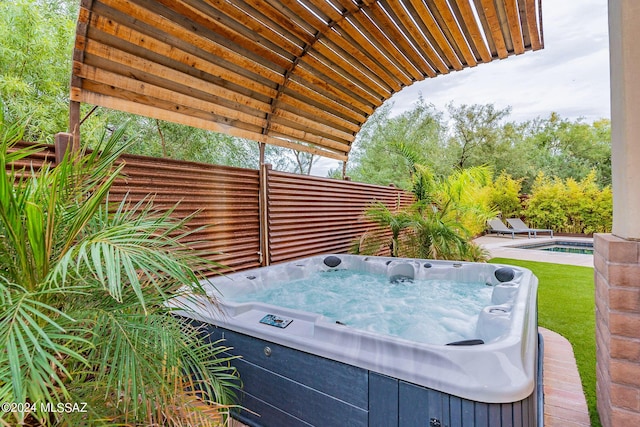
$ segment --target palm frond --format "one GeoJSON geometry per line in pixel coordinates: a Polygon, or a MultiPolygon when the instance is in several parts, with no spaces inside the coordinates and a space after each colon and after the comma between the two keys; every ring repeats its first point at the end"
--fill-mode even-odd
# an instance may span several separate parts
{"type": "Polygon", "coordinates": [[[18,123],[6,123],[4,116],[4,105],[0,97],[0,152],[3,153],[1,161],[5,164],[1,164],[3,172],[8,165],[28,157],[38,152],[42,151],[44,147],[38,144],[16,148],[16,144],[22,140],[26,128],[18,123]]]}
{"type": "MultiPolygon", "coordinates": [[[[223,346],[205,341],[172,316],[172,309],[165,305],[170,297],[183,291],[207,297],[195,270],[217,267],[214,262],[199,257],[204,254],[178,241],[193,232],[185,226],[190,217],[174,220],[172,210],[156,211],[151,198],[131,205],[126,198],[117,205],[111,205],[107,193],[123,171],[123,164],[114,167],[125,146],[118,143],[124,131],[116,131],[92,152],[68,153],[55,168],[45,165],[37,171],[20,171],[9,168],[8,164],[31,154],[18,148],[8,153],[17,134],[5,131],[0,122],[0,164],[7,172],[0,177],[0,347],[6,349],[0,355],[0,400],[19,402],[89,402],[93,405],[77,424],[93,423],[119,425],[141,421],[144,425],[173,423],[177,425],[189,417],[183,409],[177,417],[164,411],[192,398],[189,391],[198,389],[200,402],[230,403],[239,384],[235,370],[230,365],[223,346]]],[[[74,414],[28,414],[0,415],[0,424],[21,424],[35,422],[43,425],[74,424],[74,414]]]]}
{"type": "Polygon", "coordinates": [[[134,304],[126,304],[124,309],[110,310],[111,304],[107,302],[101,310],[94,310],[93,350],[88,354],[90,366],[97,367],[83,372],[74,384],[74,393],[83,398],[96,395],[111,403],[119,421],[144,420],[148,423],[159,417],[159,410],[162,417],[167,417],[165,410],[175,404],[177,387],[181,389],[180,395],[190,391],[203,403],[228,405],[235,397],[232,390],[240,386],[236,372],[229,363],[232,358],[223,354],[227,349],[218,342],[210,342],[191,326],[173,317],[162,314],[146,315],[137,311],[134,304]]]}
{"type": "Polygon", "coordinates": [[[19,285],[0,281],[0,299],[4,311],[0,321],[0,347],[7,350],[0,359],[4,359],[0,365],[7,366],[11,376],[10,387],[6,385],[2,389],[1,401],[27,402],[62,401],[69,396],[64,380],[70,375],[63,360],[69,359],[83,365],[88,362],[82,354],[91,344],[84,338],[88,332],[80,325],[76,324],[72,317],[47,303],[47,294],[51,291],[30,292],[19,285]]]}
{"type": "Polygon", "coordinates": [[[424,156],[413,147],[408,146],[408,145],[401,141],[391,141],[389,145],[393,149],[404,158],[407,162],[409,166],[411,173],[416,173],[416,165],[422,165],[426,163],[424,156]]]}
{"type": "Polygon", "coordinates": [[[66,281],[70,274],[85,281],[102,284],[112,297],[121,302],[124,289],[128,287],[134,291],[142,307],[146,309],[143,291],[144,286],[153,286],[157,292],[168,298],[167,292],[183,285],[188,285],[192,291],[199,287],[199,279],[194,271],[193,262],[206,263],[191,248],[180,243],[175,235],[183,229],[185,221],[172,219],[169,212],[154,211],[151,201],[143,200],[133,206],[127,206],[127,199],[123,200],[114,213],[110,213],[110,206],[108,200],[91,218],[91,222],[83,226],[83,234],[61,258],[52,273],[52,279],[57,283],[66,281]]]}

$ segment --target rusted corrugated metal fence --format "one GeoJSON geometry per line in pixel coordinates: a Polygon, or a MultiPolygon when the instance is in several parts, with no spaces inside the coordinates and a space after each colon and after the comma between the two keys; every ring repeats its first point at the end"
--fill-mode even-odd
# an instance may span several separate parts
{"type": "MultiPolygon", "coordinates": [[[[363,218],[363,212],[372,202],[380,201],[392,209],[398,209],[413,202],[411,194],[395,188],[278,172],[265,167],[262,174],[256,170],[130,155],[125,155],[121,158],[125,163],[124,178],[116,182],[111,191],[112,200],[121,200],[125,195],[134,203],[147,197],[153,197],[155,208],[168,209],[178,205],[174,213],[182,218],[197,212],[188,226],[203,227],[190,237],[190,242],[198,247],[212,252],[210,258],[235,270],[241,270],[318,254],[348,252],[358,238],[365,232],[378,229],[377,225],[363,218]]],[[[47,145],[44,151],[21,164],[37,168],[47,159],[54,161],[55,147],[47,145]]]]}
{"type": "Polygon", "coordinates": [[[259,186],[258,171],[140,156],[125,155],[121,158],[125,163],[125,179],[115,183],[110,194],[120,198],[128,193],[128,197],[135,202],[150,195],[154,198],[154,206],[159,209],[169,209],[178,204],[174,214],[182,218],[197,213],[189,223],[192,228],[205,227],[191,234],[189,238],[199,249],[215,252],[210,258],[226,266],[236,269],[245,269],[260,266],[259,253],[259,217],[258,194],[259,186]]]}
{"type": "Polygon", "coordinates": [[[330,252],[337,253],[348,252],[355,242],[363,233],[377,226],[363,218],[363,211],[374,201],[382,202],[391,208],[397,209],[410,203],[412,197],[407,193],[392,187],[386,187],[279,172],[272,172],[267,175],[268,189],[268,197],[270,262],[281,262],[301,257],[330,252]]]}

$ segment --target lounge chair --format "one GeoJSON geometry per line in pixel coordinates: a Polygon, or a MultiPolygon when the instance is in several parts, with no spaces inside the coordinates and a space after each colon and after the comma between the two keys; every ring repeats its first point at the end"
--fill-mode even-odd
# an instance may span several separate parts
{"type": "Polygon", "coordinates": [[[495,233],[499,235],[504,234],[509,234],[514,238],[516,234],[520,234],[527,233],[529,239],[531,236],[531,232],[526,229],[519,230],[521,229],[510,228],[505,225],[499,218],[495,218],[486,222],[489,228],[488,227],[487,233],[495,233]]]}
{"type": "Polygon", "coordinates": [[[550,233],[550,237],[553,238],[553,230],[549,229],[541,229],[529,228],[521,219],[517,218],[511,218],[507,220],[508,224],[514,229],[523,230],[528,230],[534,234],[534,237],[537,237],[537,232],[546,232],[550,233]]]}

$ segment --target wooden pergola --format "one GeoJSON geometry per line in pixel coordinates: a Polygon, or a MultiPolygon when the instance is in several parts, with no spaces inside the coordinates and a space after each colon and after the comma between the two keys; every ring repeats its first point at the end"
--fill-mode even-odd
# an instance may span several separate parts
{"type": "Polygon", "coordinates": [[[87,103],[228,134],[264,143],[287,147],[345,161],[357,132],[376,108],[395,93],[417,81],[543,47],[540,0],[82,0],[77,29],[71,89],[71,129],[78,133],[80,103],[87,103]]]}

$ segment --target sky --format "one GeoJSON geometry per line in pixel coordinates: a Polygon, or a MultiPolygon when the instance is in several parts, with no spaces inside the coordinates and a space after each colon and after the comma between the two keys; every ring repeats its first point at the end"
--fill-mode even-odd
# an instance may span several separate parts
{"type": "MultiPolygon", "coordinates": [[[[558,112],[562,118],[573,120],[581,119],[589,123],[602,118],[610,118],[607,0],[547,0],[542,2],[544,43],[544,49],[496,61],[418,82],[398,92],[386,102],[393,103],[392,114],[398,114],[411,109],[420,95],[439,110],[445,112],[447,104],[493,104],[498,108],[513,107],[508,120],[520,122],[540,117],[548,117],[551,112],[558,112]]],[[[341,168],[341,162],[328,159],[321,159],[313,166],[312,175],[325,176],[329,168],[341,168]]]]}

